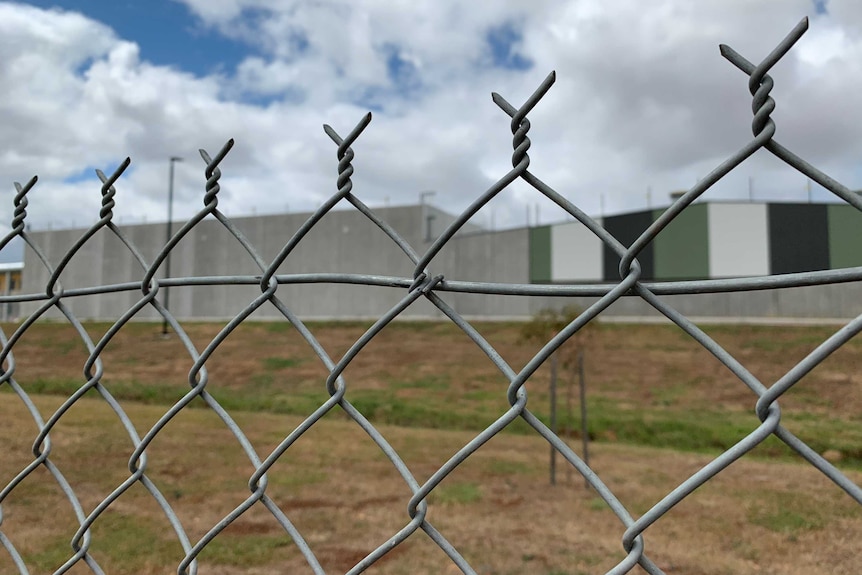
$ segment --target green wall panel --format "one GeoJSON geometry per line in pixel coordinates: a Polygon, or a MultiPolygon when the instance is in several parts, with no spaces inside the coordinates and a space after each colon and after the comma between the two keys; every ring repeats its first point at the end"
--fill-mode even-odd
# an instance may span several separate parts
{"type": "MultiPolygon", "coordinates": [[[[653,241],[654,274],[656,280],[703,279],[709,277],[708,228],[708,212],[706,204],[695,204],[689,206],[674,219],[653,241]]],[[[663,210],[654,210],[653,215],[654,220],[660,216],[663,210]]]]}
{"type": "Polygon", "coordinates": [[[530,279],[531,283],[550,283],[552,278],[551,269],[551,230],[550,226],[542,226],[538,227],[530,228],[529,244],[530,248],[530,279]]]}
{"type": "Polygon", "coordinates": [[[862,213],[852,206],[844,204],[829,204],[827,208],[827,218],[830,265],[831,269],[862,266],[862,213]]]}

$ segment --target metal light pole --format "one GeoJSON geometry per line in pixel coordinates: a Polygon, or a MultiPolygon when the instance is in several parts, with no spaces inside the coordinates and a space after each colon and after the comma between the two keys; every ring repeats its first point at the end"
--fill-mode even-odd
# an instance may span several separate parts
{"type": "Polygon", "coordinates": [[[428,199],[436,195],[436,191],[429,190],[425,191],[419,193],[420,205],[428,205],[428,199]]]}
{"type": "MultiPolygon", "coordinates": [[[[166,245],[170,241],[172,234],[173,201],[174,179],[174,169],[175,163],[183,161],[181,157],[171,156],[169,162],[169,178],[167,219],[166,230],[166,245]]],[[[171,249],[166,253],[165,262],[165,279],[171,278],[171,249]]],[[[164,285],[164,308],[169,311],[169,287],[164,285]]],[[[168,330],[168,321],[164,317],[162,328],[162,334],[167,336],[168,330]]]]}
{"type": "Polygon", "coordinates": [[[425,228],[425,242],[432,242],[432,223],[434,219],[434,214],[429,214],[426,206],[429,204],[428,199],[436,195],[436,191],[424,191],[419,193],[419,197],[422,217],[425,228]]]}

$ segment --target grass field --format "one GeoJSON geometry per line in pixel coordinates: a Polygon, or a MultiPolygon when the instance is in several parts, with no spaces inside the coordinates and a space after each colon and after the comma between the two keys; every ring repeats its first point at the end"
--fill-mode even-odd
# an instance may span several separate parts
{"type": "MultiPolygon", "coordinates": [[[[672,325],[602,325],[595,327],[585,355],[594,467],[636,517],[688,476],[758,426],[752,409],[757,398],[715,359],[672,325]]],[[[647,551],[668,573],[859,573],[862,563],[857,543],[862,532],[862,512],[855,502],[775,440],[770,440],[701,489],[646,531],[647,551]]],[[[429,519],[481,573],[601,574],[622,558],[622,525],[598,497],[562,469],[556,487],[548,487],[548,446],[519,420],[455,470],[431,495],[429,519]]],[[[377,336],[346,369],[347,398],[376,424],[421,482],[507,408],[505,378],[455,326],[441,323],[394,323],[377,336]]],[[[272,469],[268,491],[307,538],[327,572],[343,572],[406,524],[409,489],[367,436],[337,408],[294,445],[272,469]]],[[[249,323],[240,327],[209,360],[209,390],[237,419],[263,457],[326,397],[324,368],[293,329],[282,323],[249,323]]],[[[247,496],[251,465],[215,415],[206,409],[188,409],[179,415],[151,445],[147,472],[177,510],[193,543],[247,496]]],[[[782,423],[858,481],[862,480],[862,388],[860,342],[853,340],[818,367],[782,398],[782,423]]],[[[104,383],[126,408],[141,434],[187,391],[191,361],[175,337],[164,339],[155,323],[127,325],[104,352],[104,383]]],[[[131,444],[110,409],[90,393],[57,424],[51,458],[75,488],[87,512],[126,478],[131,444]]],[[[183,555],[159,509],[140,486],[134,486],[93,527],[93,553],[108,573],[169,573],[183,555]]],[[[51,572],[72,554],[68,544],[77,524],[61,493],[41,468],[4,501],[2,529],[25,555],[33,573],[51,572]]],[[[45,417],[83,383],[84,347],[66,325],[36,324],[15,347],[16,379],[36,400],[45,417]]],[[[201,573],[310,573],[271,515],[257,505],[219,536],[201,555],[201,573]]],[[[825,327],[714,326],[705,329],[768,386],[835,330],[825,327]]],[[[4,385],[0,392],[0,486],[29,462],[36,426],[4,385]]],[[[368,572],[385,574],[455,572],[445,556],[419,531],[368,572]]],[[[539,347],[522,341],[518,324],[493,323],[476,325],[514,369],[520,369],[539,347]]],[[[336,360],[367,328],[365,324],[311,324],[323,346],[336,360]]],[[[547,366],[527,384],[530,410],[548,420],[547,366]]],[[[566,416],[569,370],[564,370],[560,387],[561,427],[579,429],[576,389],[572,419],[566,416]]],[[[217,324],[188,324],[187,331],[200,350],[220,330],[217,324]]],[[[88,323],[88,332],[96,340],[109,326],[88,323]]],[[[13,571],[11,562],[0,552],[0,574],[13,571]]],[[[578,452],[577,433],[566,435],[578,452]]]]}

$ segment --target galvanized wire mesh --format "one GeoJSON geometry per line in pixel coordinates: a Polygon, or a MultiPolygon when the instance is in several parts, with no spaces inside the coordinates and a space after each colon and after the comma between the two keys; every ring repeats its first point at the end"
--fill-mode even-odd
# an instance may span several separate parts
{"type": "Polygon", "coordinates": [[[130,163],[128,158],[109,177],[100,171],[102,203],[99,219],[54,267],[26,231],[27,195],[37,182],[35,177],[23,186],[17,183],[11,232],[0,243],[0,249],[16,237],[22,238],[51,273],[43,293],[1,297],[0,303],[35,301],[41,305],[9,335],[0,331],[2,372],[0,383],[12,390],[2,401],[21,401],[37,426],[32,459],[0,492],[0,541],[20,574],[29,571],[11,536],[2,530],[4,501],[29,476],[42,467],[52,477],[74,511],[79,526],[71,541],[72,553],[55,573],[63,573],[83,564],[93,573],[104,572],[90,552],[92,525],[136,483],[146,490],[168,519],[185,554],[176,571],[181,574],[197,573],[199,553],[233,522],[255,505],[266,509],[296,545],[314,573],[325,573],[316,554],[279,505],[267,495],[268,472],[293,444],[331,410],[341,410],[373,440],[413,493],[406,503],[406,524],[348,571],[353,574],[367,569],[420,529],[466,574],[477,573],[454,545],[428,519],[428,497],[444,479],[490,439],[517,419],[522,419],[580,473],[619,518],[622,541],[618,564],[607,573],[629,573],[638,565],[651,574],[663,573],[645,551],[644,531],[702,485],[771,436],[776,436],[861,505],[862,489],[782,425],[778,400],[824,359],[862,330],[862,314],[842,327],[772,385],[766,385],[696,325],[660,299],[658,295],[729,292],[845,282],[862,279],[862,268],[748,278],[658,283],[640,282],[639,253],[676,217],[709,188],[754,153],[764,149],[862,211],[862,198],[781,145],[774,137],[772,81],[768,72],[807,30],[805,19],[758,65],[724,45],[720,53],[749,78],[753,115],[751,140],[679,198],[630,246],[624,246],[578,207],[530,171],[528,115],[556,81],[552,72],[522,106],[515,107],[495,92],[493,102],[509,117],[513,139],[512,169],[476,199],[421,255],[353,192],[353,146],[372,120],[369,113],[343,138],[329,125],[324,130],[337,146],[337,190],[286,243],[271,263],[266,261],[218,206],[220,164],[234,145],[231,139],[214,157],[201,150],[206,180],[203,208],[175,233],[151,263],[112,221],[117,182],[130,163]],[[588,465],[529,410],[526,383],[558,348],[622,296],[642,298],[712,354],[757,397],[755,413],[760,422],[749,434],[680,484],[637,519],[588,465]],[[350,401],[350,386],[341,374],[361,350],[389,323],[420,298],[426,298],[473,341],[509,382],[506,395],[510,408],[421,483],[385,438],[350,401]],[[433,274],[434,259],[456,232],[493,198],[516,180],[522,180],[579,221],[621,257],[618,282],[612,284],[520,285],[458,281],[433,274]],[[208,391],[207,361],[224,340],[260,306],[274,306],[308,344],[329,372],[325,384],[329,397],[268,454],[259,454],[238,424],[208,391]],[[197,541],[192,541],[174,509],[147,472],[148,447],[173,418],[197,398],[202,399],[233,436],[256,471],[248,478],[249,496],[197,541]],[[146,307],[154,308],[170,325],[194,363],[188,375],[190,390],[141,434],[104,382],[101,354],[124,325],[146,307]],[[548,296],[599,296],[598,300],[542,347],[520,372],[513,369],[481,334],[438,295],[443,292],[548,296]],[[95,393],[113,410],[133,446],[126,480],[93,508],[85,511],[78,495],[52,459],[52,430],[81,397],[95,393]],[[275,274],[315,224],[343,200],[349,203],[383,231],[415,266],[412,277],[383,277],[358,274],[275,274]],[[331,358],[310,330],[277,293],[283,284],[333,282],[404,288],[403,299],[379,319],[338,359],[331,358]],[[48,417],[44,417],[25,388],[16,381],[15,346],[33,324],[51,310],[58,310],[74,328],[90,354],[83,368],[87,381],[48,417]],[[167,256],[189,231],[209,216],[216,219],[244,247],[261,272],[252,276],[156,278],[167,256]],[[247,284],[260,286],[260,294],[222,328],[203,350],[198,349],[158,295],[167,286],[247,284]],[[64,290],[58,280],[70,260],[100,231],[110,232],[123,242],[141,270],[141,281],[64,290]],[[97,340],[93,341],[66,303],[69,298],[139,289],[142,297],[97,340]]]}

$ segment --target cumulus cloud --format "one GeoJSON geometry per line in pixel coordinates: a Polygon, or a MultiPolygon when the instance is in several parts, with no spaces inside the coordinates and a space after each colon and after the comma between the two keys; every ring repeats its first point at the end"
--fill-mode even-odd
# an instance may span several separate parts
{"type": "MultiPolygon", "coordinates": [[[[96,166],[108,172],[129,154],[134,164],[119,186],[117,217],[163,219],[168,156],[179,155],[176,214],[185,218],[201,206],[204,167],[195,150],[202,146],[214,154],[230,136],[238,143],[224,164],[222,206],[229,213],[311,210],[335,191],[336,151],[320,126],[326,121],[344,136],[370,108],[375,119],[355,146],[355,193],[372,204],[417,202],[420,191],[436,189],[435,203],[452,211],[462,210],[511,166],[512,143],[508,117],[489,100],[493,90],[519,106],[551,70],[557,70],[557,83],[531,115],[532,170],[591,213],[662,203],[668,191],[688,187],[751,138],[751,102],[746,77],[719,56],[718,43],[727,43],[757,63],[804,15],[812,16],[812,30],[774,70],[778,138],[852,187],[862,187],[862,175],[855,166],[862,147],[862,118],[855,103],[862,81],[862,15],[858,2],[831,0],[820,14],[810,0],[724,0],[643,2],[632,0],[558,3],[418,1],[175,0],[186,5],[202,26],[249,46],[249,55],[236,67],[205,76],[146,62],[133,39],[120,37],[106,25],[75,13],[0,2],[0,117],[6,133],[0,152],[0,178],[10,184],[38,173],[43,181],[32,194],[30,211],[35,225],[83,224],[97,218],[98,186],[86,172],[96,166]]],[[[709,197],[746,197],[750,180],[758,197],[804,198],[805,179],[761,153],[709,192],[709,197]]],[[[544,221],[564,216],[524,185],[508,190],[481,216],[502,226],[523,224],[527,207],[540,202],[544,221]]]]}

